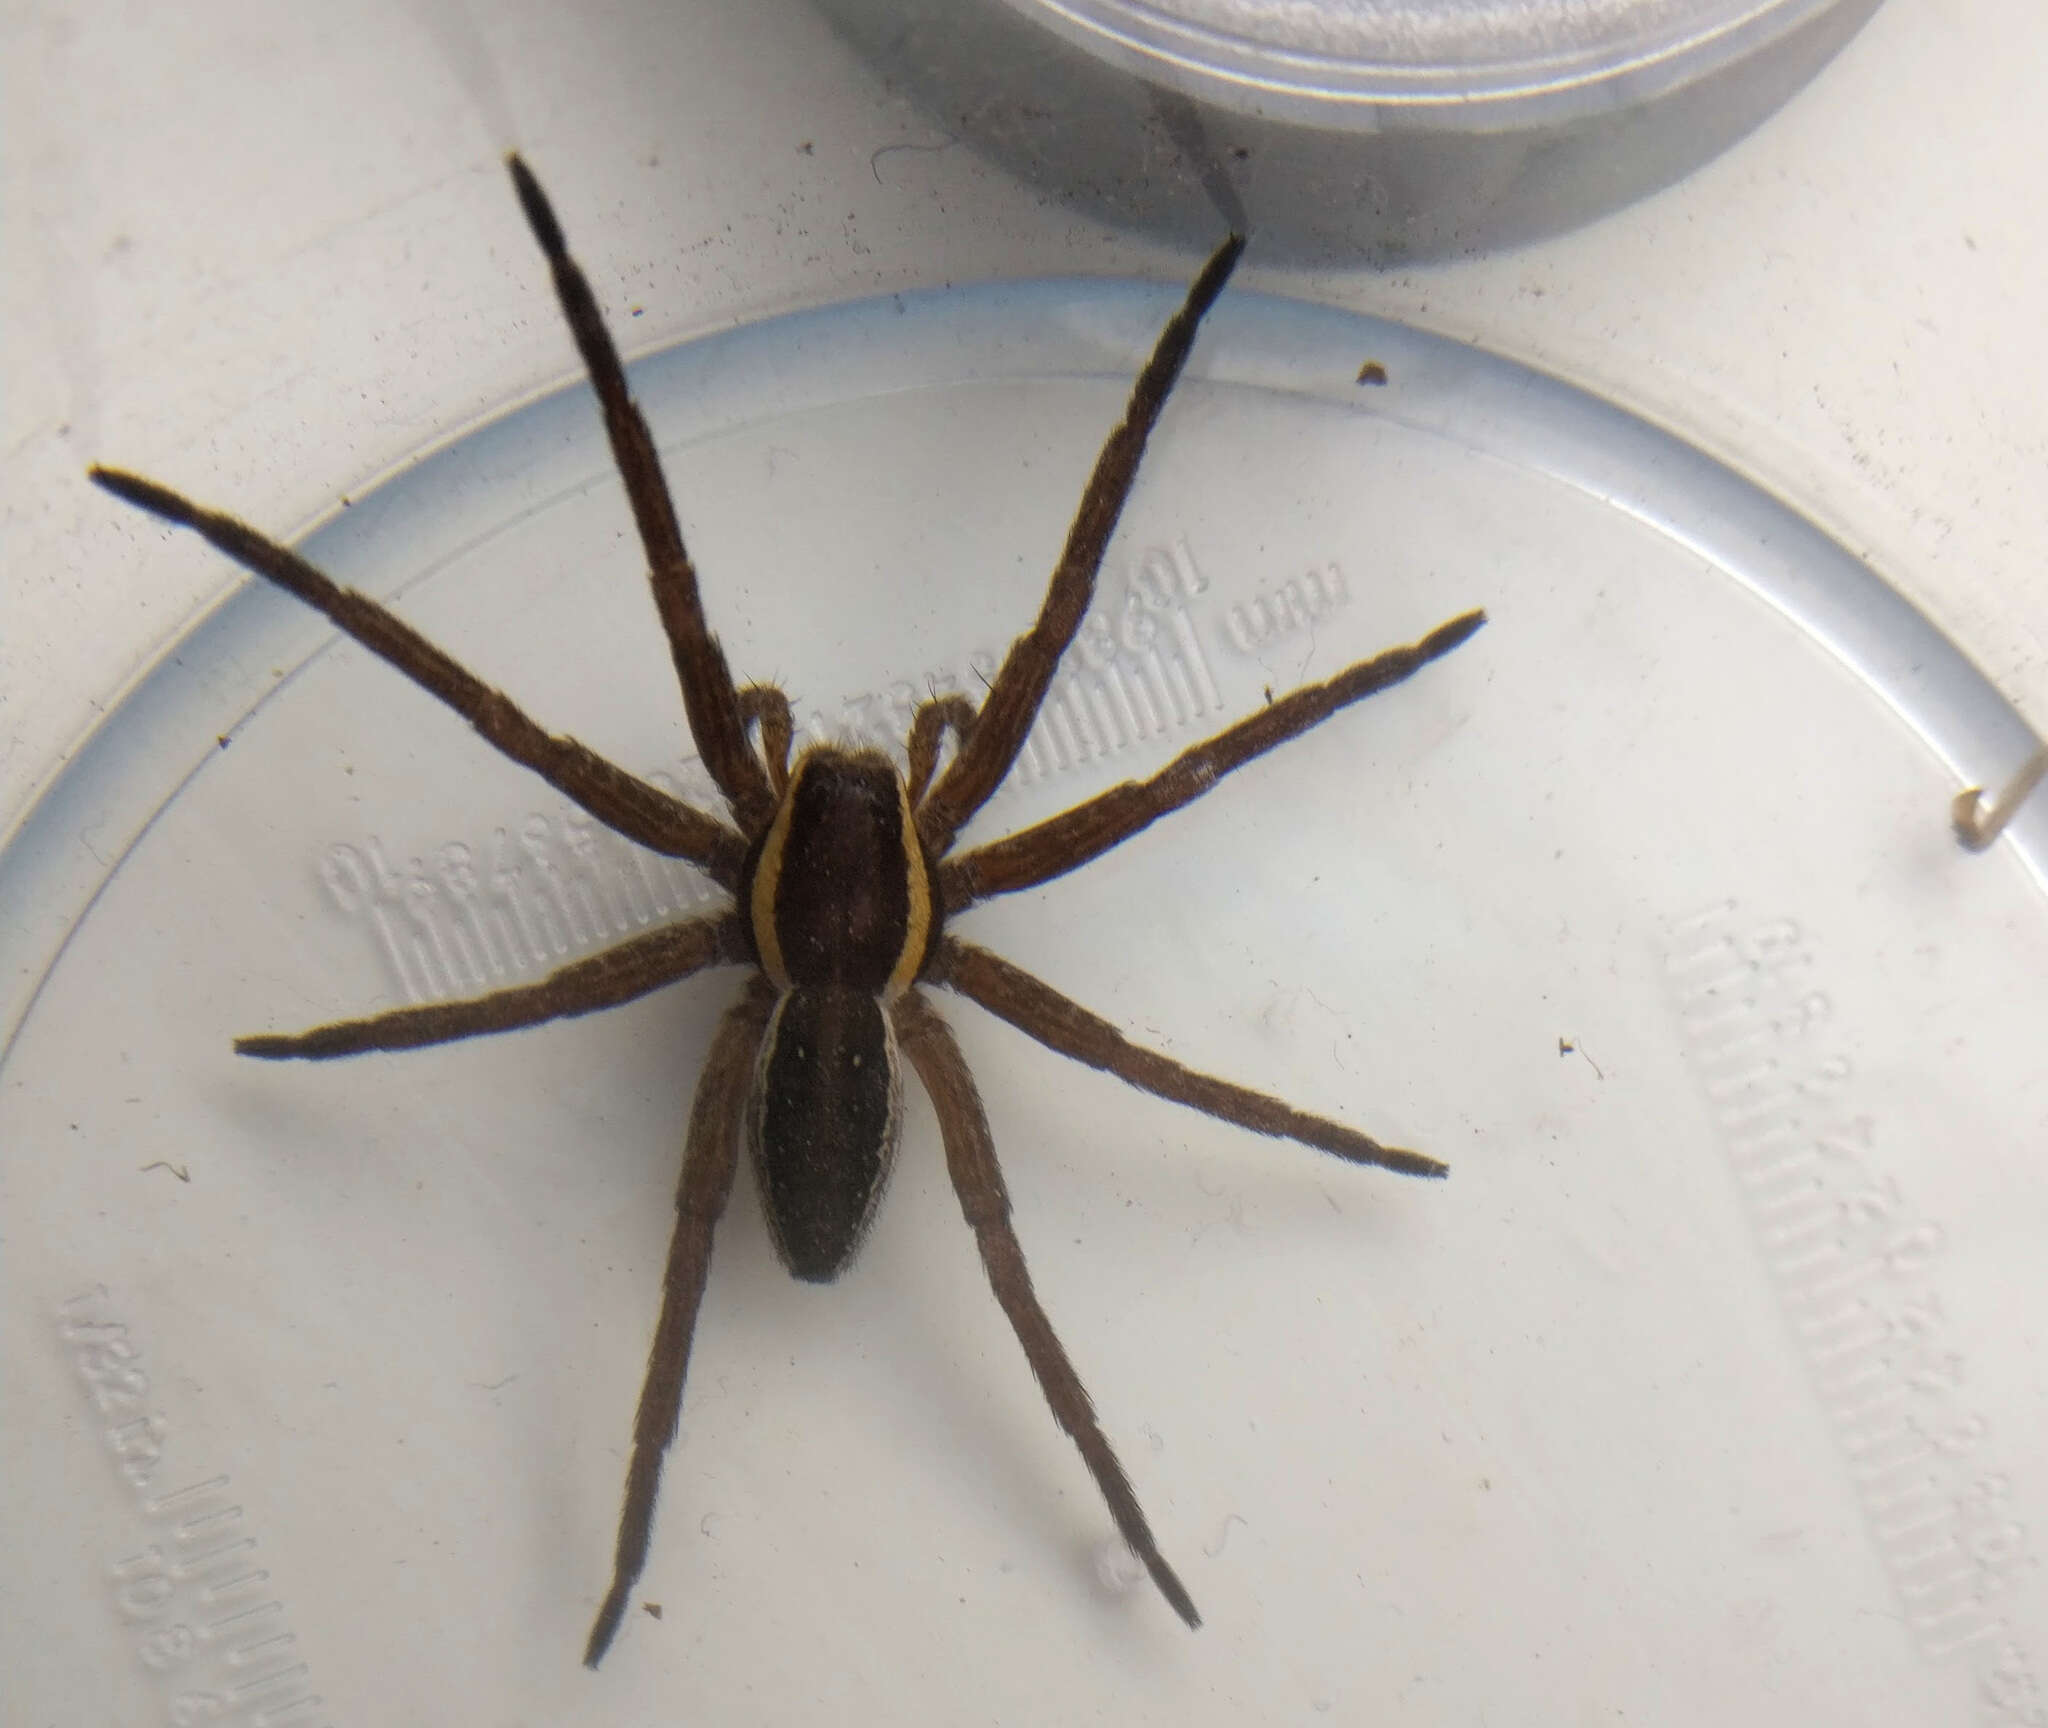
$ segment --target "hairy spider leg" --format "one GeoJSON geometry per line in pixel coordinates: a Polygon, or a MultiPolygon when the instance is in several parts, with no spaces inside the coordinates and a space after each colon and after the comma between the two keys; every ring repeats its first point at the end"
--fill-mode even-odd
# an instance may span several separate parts
{"type": "Polygon", "coordinates": [[[1117,1529],[1181,1619],[1191,1628],[1200,1626],[1200,1615],[1184,1586],[1163,1557],[1128,1478],[1098,1422],[1091,1401],[1035,1293],[1011,1218],[1011,1205],[978,1089],[950,1030],[921,994],[913,990],[898,1000],[892,1011],[898,1038],[933,1103],[952,1184],[975,1237],[987,1277],[1061,1429],[1072,1438],[1110,1510],[1117,1529]]]}
{"type": "Polygon", "coordinates": [[[1176,757],[1166,768],[1144,782],[1124,782],[1048,820],[942,862],[937,874],[949,917],[984,898],[1028,888],[1062,876],[1119,844],[1163,816],[1200,798],[1227,774],[1314,727],[1344,707],[1398,684],[1469,639],[1485,623],[1484,611],[1474,610],[1442,624],[1416,643],[1390,650],[1346,669],[1326,682],[1298,689],[1176,757]]]}
{"type": "Polygon", "coordinates": [[[234,1041],[236,1054],[263,1059],[333,1059],[367,1052],[407,1050],[526,1027],[620,1005],[715,966],[753,965],[751,945],[739,916],[728,910],[660,928],[559,968],[537,983],[511,987],[477,997],[404,1008],[371,1017],[330,1023],[300,1033],[245,1036],[234,1041]]]}
{"type": "Polygon", "coordinates": [[[533,771],[605,825],[656,852],[694,862],[729,890],[738,882],[747,842],[730,827],[613,764],[568,736],[548,734],[505,695],[479,679],[382,605],[357,591],[340,587],[305,559],[236,519],[204,508],[157,483],[123,471],[94,465],[88,475],[100,488],[175,525],[190,528],[238,565],[275,583],[328,617],[340,630],[462,716],[498,751],[533,771]]]}
{"type": "Polygon", "coordinates": [[[1183,303],[1162,330],[1152,354],[1131,390],[1124,418],[1102,446],[1033,627],[1012,644],[961,747],[918,807],[916,820],[928,852],[936,859],[948,850],[957,831],[979,810],[1007,775],[1035,719],[1059,663],[1086,614],[1106,548],[1135,480],[1145,446],[1189,355],[1202,320],[1224,288],[1245,246],[1244,237],[1233,234],[1216,250],[1193,282],[1183,303]]]}
{"type": "Polygon", "coordinates": [[[662,1303],[634,1425],[634,1436],[616,1544],[612,1582],[595,1618],[585,1651],[584,1665],[596,1669],[616,1634],[632,1588],[645,1566],[665,1452],[675,1438],[696,1322],[707,1280],[714,1228],[728,1201],[738,1161],[740,1126],[761,1041],[777,996],[773,987],[758,973],[724,1017],[712,1043],[694,1100],[677,1200],[677,1217],[667,1260],[662,1303]]]}
{"type": "Polygon", "coordinates": [[[1029,972],[983,949],[946,935],[925,977],[970,999],[1056,1053],[1111,1074],[1142,1091],[1262,1134],[1289,1139],[1356,1164],[1373,1165],[1406,1175],[1442,1178],[1449,1170],[1441,1161],[1413,1151],[1388,1147],[1342,1124],[1302,1111],[1280,1100],[1201,1072],[1130,1042],[1114,1025],[1077,1004],[1029,972]]]}
{"type": "Polygon", "coordinates": [[[525,215],[550,268],[559,301],[602,408],[607,434],[647,557],[653,593],[681,683],[688,724],[702,760],[743,832],[756,834],[772,813],[776,795],[761,759],[749,747],[735,685],[720,644],[708,629],[694,567],[687,554],[651,432],[628,391],[622,365],[586,277],[569,254],[563,231],[543,190],[516,152],[506,159],[525,215]]]}

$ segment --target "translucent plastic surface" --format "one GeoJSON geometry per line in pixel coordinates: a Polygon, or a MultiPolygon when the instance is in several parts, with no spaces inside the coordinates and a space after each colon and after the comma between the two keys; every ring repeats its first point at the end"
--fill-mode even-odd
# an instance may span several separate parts
{"type": "MultiPolygon", "coordinates": [[[[268,590],[238,594],[115,716],[0,863],[8,1043],[0,1070],[6,1516],[38,1584],[0,1636],[21,1719],[350,1721],[1923,1722],[2011,1720],[2043,1647],[2044,1374],[2048,814],[2034,808],[1983,858],[1954,847],[1948,800],[2024,757],[2026,732],[1948,647],[1839,548],[1684,447],[1548,380],[1391,326],[1239,294],[1220,307],[1167,419],[1029,763],[972,831],[992,835],[1150,767],[1264,699],[1482,603],[1493,622],[1447,662],[1325,725],[1070,880],[971,912],[960,927],[1170,1053],[1450,1160],[1443,1185],[1357,1171],[1126,1091],[947,1001],[981,1081],[1040,1289],[1207,1624],[1189,1635],[1109,1546],[1110,1523],[987,1292],[921,1100],[866,1254],[835,1289],[796,1286],[776,1266],[745,1175],[721,1234],[646,1578],[604,1671],[576,1665],[608,1563],[691,1085],[731,973],[602,1016],[453,1048],[318,1066],[238,1062],[229,1039],[533,975],[710,892],[592,828],[392,673],[268,590]]],[[[1064,284],[868,303],[699,342],[638,367],[717,626],[741,675],[780,681],[810,732],[892,732],[930,686],[967,687],[1032,615],[1086,470],[1172,294],[1064,284]]],[[[580,390],[523,409],[356,503],[308,545],[560,730],[694,787],[679,704],[592,406],[580,390]]]]}

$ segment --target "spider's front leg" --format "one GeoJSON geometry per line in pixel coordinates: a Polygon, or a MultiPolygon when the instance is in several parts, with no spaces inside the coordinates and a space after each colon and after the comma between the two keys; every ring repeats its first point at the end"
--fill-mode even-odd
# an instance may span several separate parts
{"type": "Polygon", "coordinates": [[[584,272],[570,255],[561,226],[537,179],[515,152],[507,160],[522,209],[548,263],[561,307],[602,407],[607,434],[647,557],[653,593],[682,687],[687,719],[701,758],[745,834],[757,834],[774,810],[777,795],[761,759],[749,748],[739,696],[722,649],[706,622],[694,566],[688,555],[651,431],[627,388],[622,364],[584,272]]]}
{"type": "Polygon", "coordinates": [[[1031,630],[1012,644],[959,751],[917,807],[917,825],[927,851],[936,859],[950,848],[954,835],[979,810],[1008,774],[1038,712],[1058,666],[1086,614],[1106,548],[1135,481],[1145,447],[1191,351],[1202,320],[1221,293],[1244,249],[1244,237],[1233,234],[1216,250],[1192,284],[1181,307],[1167,323],[1129,396],[1125,416],[1105,442],[1077,511],[1038,616],[1031,630]]]}

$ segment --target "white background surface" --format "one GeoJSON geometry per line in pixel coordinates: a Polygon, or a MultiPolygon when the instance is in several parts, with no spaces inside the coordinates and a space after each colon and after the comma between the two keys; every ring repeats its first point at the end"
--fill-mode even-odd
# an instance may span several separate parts
{"type": "MultiPolygon", "coordinates": [[[[875,152],[944,136],[876,82],[805,5],[495,6],[468,23],[449,5],[287,7],[201,0],[173,9],[96,4],[10,7],[5,57],[4,463],[0,483],[0,833],[122,689],[199,609],[241,579],[194,542],[168,539],[87,487],[84,464],[102,458],[160,476],[277,531],[295,531],[408,455],[568,372],[571,357],[496,159],[514,141],[539,164],[608,303],[642,308],[626,339],[643,348],[779,310],[898,288],[1013,275],[1120,273],[1182,279],[1189,261],[1075,217],[953,147],[875,152]]],[[[1762,131],[1679,187],[1581,232],[1518,253],[1379,277],[1247,271],[1248,284],[1384,313],[1476,341],[1589,385],[1692,437],[1832,527],[1929,609],[2037,724],[2048,714],[2048,323],[2048,226],[2040,221],[2048,15],[2024,0],[1891,0],[1841,58],[1762,131]]]]}

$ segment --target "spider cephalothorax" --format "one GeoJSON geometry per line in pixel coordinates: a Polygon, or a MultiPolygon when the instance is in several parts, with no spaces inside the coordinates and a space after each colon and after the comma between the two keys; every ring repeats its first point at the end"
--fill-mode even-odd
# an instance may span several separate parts
{"type": "Polygon", "coordinates": [[[1033,628],[1013,644],[978,709],[958,693],[935,696],[912,717],[905,773],[878,751],[818,745],[791,762],[789,701],[770,685],[736,687],[706,619],[656,451],[591,292],[536,181],[515,156],[510,170],[596,392],[641,540],[693,737],[731,821],[687,805],[533,720],[374,601],[338,586],[292,551],[149,480],[97,467],[92,478],[115,495],[200,534],[237,562],[288,589],[471,722],[488,742],[631,841],[693,863],[734,896],[735,906],[634,938],[527,986],[235,1043],[245,1056],[321,1058],[408,1048],[521,1027],[618,1004],[716,966],[752,972],[715,1033],[692,1108],[662,1303],[636,1420],[612,1579],[584,1651],[593,1667],[608,1649],[645,1561],[663,1456],[674,1437],[715,1224],[729,1197],[742,1136],[749,1141],[776,1250],[796,1277],[829,1282],[852,1259],[884,1188],[899,1133],[902,1061],[907,1058],[934,1104],[949,1174],[994,1290],[1061,1427],[1073,1438],[1122,1535],[1185,1622],[1200,1623],[1193,1602],[1167,1562],[1031,1284],[981,1100],[958,1046],[922,988],[937,985],[967,997],[1056,1051],[1229,1122],[1409,1175],[1442,1176],[1444,1165],[1146,1050],[1021,968],[947,933],[947,923],[978,901],[1057,879],[1206,792],[1224,775],[1454,649],[1484,622],[1479,611],[1277,700],[1180,755],[1147,781],[1121,783],[1052,819],[956,855],[954,837],[1004,780],[1091,602],[1096,574],[1153,427],[1244,242],[1232,236],[1202,269],[1135,383],[1124,418],[1103,447],[1033,628]]]}

